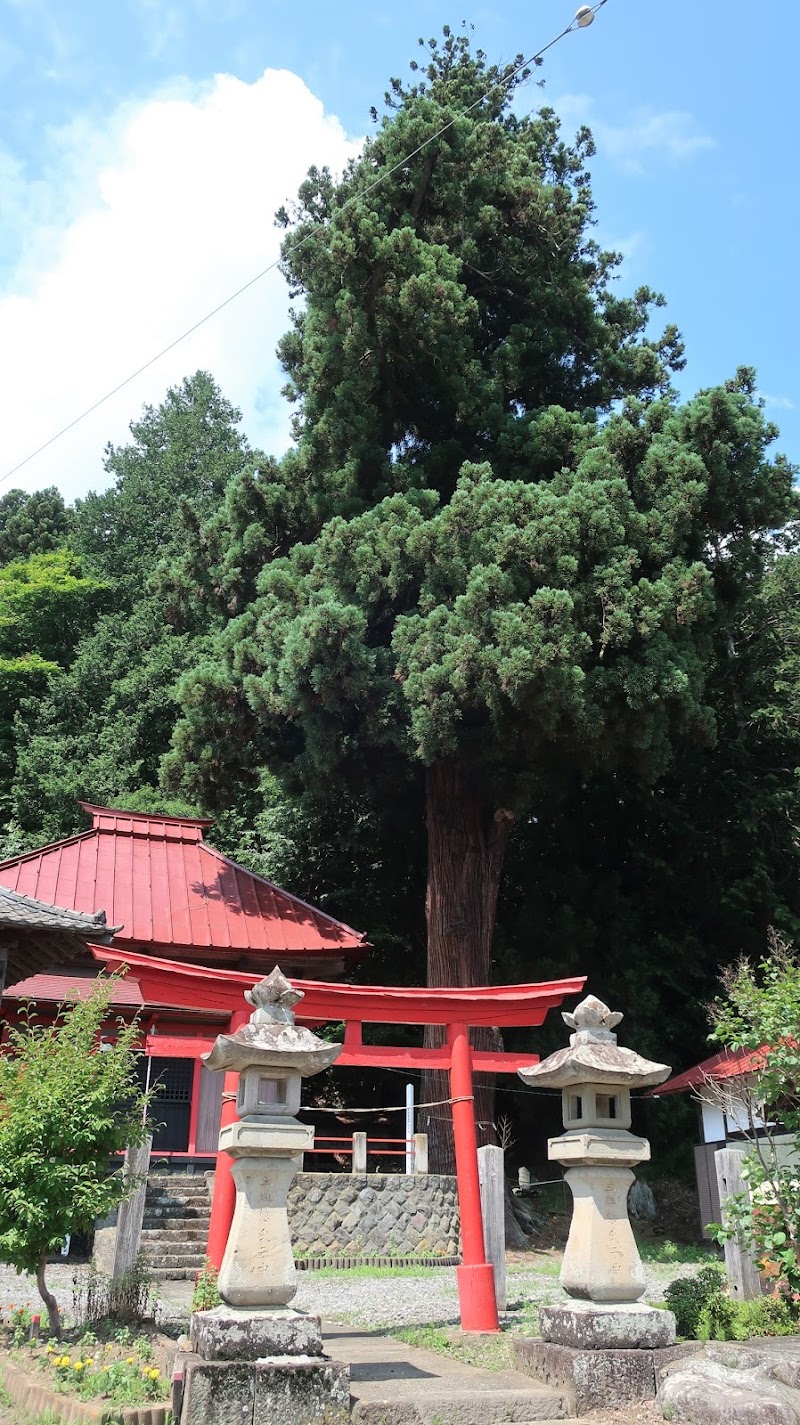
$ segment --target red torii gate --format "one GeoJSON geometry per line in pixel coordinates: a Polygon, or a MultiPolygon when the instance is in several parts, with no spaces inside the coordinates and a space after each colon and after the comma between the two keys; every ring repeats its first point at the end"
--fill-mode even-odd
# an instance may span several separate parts
{"type": "MultiPolygon", "coordinates": [[[[492,1264],[486,1262],[479,1182],[472,1071],[509,1073],[538,1064],[538,1055],[472,1049],[469,1043],[469,1027],[541,1026],[549,1010],[584,988],[585,976],[556,981],[514,986],[431,988],[383,987],[291,980],[305,994],[299,1019],[304,1023],[345,1022],[344,1046],[335,1067],[362,1066],[449,1070],[462,1244],[462,1265],[456,1268],[462,1330],[487,1332],[499,1330],[492,1264]],[[363,1023],[445,1025],[446,1041],[441,1047],[370,1046],[362,1043],[363,1023]]],[[[92,952],[109,970],[132,969],[146,1001],[230,1012],[232,1032],[246,1022],[249,1013],[242,996],[259,978],[254,974],[220,970],[96,947],[92,952]]],[[[207,1253],[219,1269],[233,1216],[235,1193],[228,1155],[220,1152],[217,1157],[207,1253]]],[[[186,1054],[188,1048],[205,1053],[214,1041],[211,1036],[158,1036],[159,1053],[186,1054]]],[[[235,1120],[236,1074],[225,1074],[221,1125],[235,1120]]]]}

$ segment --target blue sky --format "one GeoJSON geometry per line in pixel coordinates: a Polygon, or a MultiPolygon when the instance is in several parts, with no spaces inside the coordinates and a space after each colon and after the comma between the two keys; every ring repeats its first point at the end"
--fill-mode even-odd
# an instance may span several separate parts
{"type": "MultiPolygon", "coordinates": [[[[369,127],[369,107],[380,100],[390,74],[404,74],[418,38],[468,19],[491,58],[536,50],[569,22],[575,5],[548,0],[479,5],[409,0],[402,6],[256,0],[0,0],[0,387],[5,395],[0,432],[0,474],[275,256],[271,214],[315,159],[339,165],[369,127]]],[[[796,7],[742,0],[609,0],[590,30],[567,37],[546,58],[544,95],[531,84],[526,102],[551,102],[571,128],[588,121],[599,145],[592,167],[600,238],[624,251],[623,287],[647,283],[663,291],[687,342],[686,392],[723,379],[741,363],[753,364],[786,453],[800,462],[800,360],[798,348],[796,92],[800,15],[796,7]]],[[[206,365],[245,412],[244,426],[255,442],[277,451],[286,441],[286,419],[273,352],[288,301],[282,278],[274,273],[233,308],[24,469],[9,484],[59,483],[69,496],[101,483],[104,442],[124,438],[127,421],[183,374],[206,365]]]]}

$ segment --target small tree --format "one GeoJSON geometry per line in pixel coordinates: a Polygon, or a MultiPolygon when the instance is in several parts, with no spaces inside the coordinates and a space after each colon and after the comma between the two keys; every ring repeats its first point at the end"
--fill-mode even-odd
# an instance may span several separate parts
{"type": "Polygon", "coordinates": [[[722,1082],[708,1082],[703,1092],[730,1113],[732,1100],[741,1105],[736,1118],[750,1149],[742,1172],[749,1189],[727,1200],[725,1226],[715,1225],[717,1241],[735,1238],[778,1266],[782,1283],[796,1311],[800,1305],[800,1089],[800,964],[788,945],[773,933],[768,956],[757,967],[743,960],[722,975],[724,994],[712,1005],[713,1040],[732,1052],[748,1056],[742,1072],[722,1082]]]}
{"type": "Polygon", "coordinates": [[[148,1096],[139,1089],[136,1074],[138,1024],[115,1021],[113,1041],[101,1043],[101,1033],[108,1018],[117,978],[98,979],[87,999],[63,1008],[54,1025],[39,1025],[29,1013],[20,1026],[9,1029],[7,1053],[0,1055],[0,1259],[36,1276],[38,1290],[47,1309],[52,1335],[62,1334],[58,1304],[45,1282],[47,1255],[60,1249],[67,1235],[88,1231],[96,1220],[110,1212],[137,1185],[123,1179],[122,1167],[112,1169],[113,1156],[132,1144],[142,1144],[150,1130],[147,1120],[148,1096]]]}

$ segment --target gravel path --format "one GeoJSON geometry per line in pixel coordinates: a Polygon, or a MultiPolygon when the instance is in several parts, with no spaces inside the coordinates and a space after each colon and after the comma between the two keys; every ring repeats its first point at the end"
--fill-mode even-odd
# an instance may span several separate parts
{"type": "MultiPolygon", "coordinates": [[[[455,1268],[438,1268],[412,1275],[388,1274],[357,1275],[347,1271],[324,1273],[300,1272],[298,1292],[293,1307],[331,1320],[374,1329],[390,1329],[402,1326],[457,1323],[458,1301],[455,1268]]],[[[532,1306],[567,1299],[557,1280],[558,1261],[543,1256],[531,1263],[517,1261],[508,1266],[508,1309],[505,1320],[511,1325],[529,1320],[532,1306]]],[[[12,1268],[0,1264],[0,1308],[24,1305],[43,1311],[33,1276],[17,1275],[12,1268]]],[[[187,1282],[159,1282],[156,1317],[162,1325],[180,1324],[188,1314],[192,1285],[187,1282]]],[[[646,1284],[645,1300],[662,1301],[665,1287],[677,1276],[693,1274],[699,1269],[697,1265],[645,1264],[646,1284]]],[[[58,1264],[49,1267],[47,1281],[67,1317],[71,1313],[73,1279],[84,1274],[87,1268],[58,1264]]]]}
{"type": "MultiPolygon", "coordinates": [[[[301,1273],[297,1296],[292,1304],[299,1310],[319,1315],[326,1319],[377,1329],[393,1328],[399,1326],[455,1323],[459,1318],[455,1268],[440,1268],[418,1276],[354,1277],[346,1272],[322,1276],[315,1272],[301,1273]]],[[[550,1272],[520,1264],[509,1267],[507,1282],[508,1309],[506,1318],[510,1325],[530,1315],[531,1306],[568,1299],[558,1284],[557,1265],[546,1263],[550,1272]]],[[[692,1274],[698,1270],[697,1266],[647,1264],[645,1300],[662,1301],[666,1287],[676,1276],[692,1274]]]]}

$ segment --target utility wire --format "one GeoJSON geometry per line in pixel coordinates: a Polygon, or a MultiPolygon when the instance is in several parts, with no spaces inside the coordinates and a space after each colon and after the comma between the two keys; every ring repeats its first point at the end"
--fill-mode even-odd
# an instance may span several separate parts
{"type": "MultiPolygon", "coordinates": [[[[281,260],[279,256],[130,374],[88,407],[0,477],[1,485],[111,399],[266,276],[278,267],[281,260]]],[[[471,104],[438,129],[402,159],[380,174],[363,189],[351,196],[322,224],[308,233],[297,245],[298,249],[330,227],[334,220],[350,207],[366,198],[371,192],[452,128],[456,122],[479,106],[497,86],[493,84],[471,104]]],[[[529,58],[512,67],[499,82],[500,87],[506,87],[524,70],[538,61],[561,40],[581,27],[578,16],[595,15],[608,1],[596,0],[595,5],[582,7],[568,26],[529,58]]]]}

